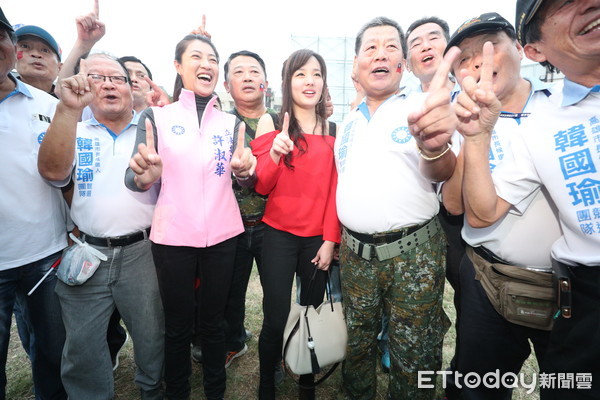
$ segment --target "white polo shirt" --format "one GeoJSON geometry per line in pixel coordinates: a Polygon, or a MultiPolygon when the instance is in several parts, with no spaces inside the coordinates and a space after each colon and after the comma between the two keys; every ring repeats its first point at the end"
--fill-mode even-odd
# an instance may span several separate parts
{"type": "Polygon", "coordinates": [[[37,160],[40,143],[54,114],[58,100],[46,93],[11,77],[16,83],[16,89],[6,97],[0,100],[0,240],[0,271],[25,265],[41,259],[66,247],[66,219],[67,209],[60,190],[47,183],[38,173],[37,160]]]}
{"type": "MultiPolygon", "coordinates": [[[[556,211],[550,203],[545,190],[538,188],[517,207],[527,210],[522,213],[512,210],[494,224],[489,227],[479,229],[471,227],[465,222],[462,232],[464,241],[474,247],[483,246],[504,260],[515,265],[551,269],[551,246],[562,234],[560,228],[556,211]]],[[[493,130],[490,154],[490,167],[493,177],[498,166],[510,159],[511,142],[520,124],[539,112],[544,113],[550,103],[551,92],[550,86],[539,81],[531,81],[532,87],[532,93],[522,113],[518,114],[508,113],[502,113],[493,130]]]]}
{"type": "MultiPolygon", "coordinates": [[[[563,89],[555,92],[544,112],[537,112],[521,125],[512,144],[512,159],[499,166],[493,175],[498,195],[524,212],[518,205],[543,184],[558,209],[560,222],[563,234],[552,246],[552,256],[559,261],[571,265],[600,266],[600,94],[566,80],[563,89]]],[[[546,228],[541,224],[537,229],[540,233],[546,228]]]]}
{"type": "Polygon", "coordinates": [[[353,231],[368,234],[388,231],[426,222],[439,212],[439,203],[432,183],[423,177],[419,171],[419,157],[414,139],[408,130],[407,117],[408,113],[417,108],[426,96],[411,96],[410,104],[403,94],[392,96],[381,105],[371,117],[365,102],[349,113],[338,131],[335,146],[335,156],[338,173],[337,198],[337,209],[339,218],[342,224],[353,231]]]}
{"type": "Polygon", "coordinates": [[[134,192],[127,189],[124,182],[125,172],[129,165],[135,144],[138,116],[134,113],[130,124],[119,135],[112,132],[94,118],[78,123],[77,128],[74,168],[72,176],[74,183],[74,192],[71,207],[71,217],[81,231],[96,237],[113,237],[125,235],[150,227],[158,190],[157,184],[145,192],[134,192]]]}

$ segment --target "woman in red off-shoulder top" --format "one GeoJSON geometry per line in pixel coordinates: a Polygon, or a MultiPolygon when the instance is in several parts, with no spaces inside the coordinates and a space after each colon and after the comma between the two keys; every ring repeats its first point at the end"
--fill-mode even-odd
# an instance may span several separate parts
{"type": "MultiPolygon", "coordinates": [[[[271,115],[261,117],[257,130],[256,139],[250,144],[258,162],[256,170],[257,179],[255,191],[269,196],[263,221],[266,225],[264,234],[261,275],[264,319],[259,341],[260,375],[259,399],[275,399],[274,373],[276,364],[281,360],[283,334],[290,307],[292,287],[295,274],[300,277],[302,287],[307,287],[315,266],[325,272],[331,263],[335,244],[340,242],[341,230],[337,216],[335,199],[337,179],[333,150],[335,135],[335,124],[329,124],[325,117],[326,77],[326,67],[322,56],[309,50],[300,50],[293,53],[286,61],[283,68],[281,127],[276,131],[271,115]]],[[[307,291],[302,292],[300,303],[317,306],[322,302],[325,288],[325,273],[316,273],[314,288],[309,299],[307,291]]],[[[301,390],[301,398],[314,398],[314,390],[301,390]]],[[[300,382],[310,385],[314,377],[310,375],[303,375],[300,382]]]]}

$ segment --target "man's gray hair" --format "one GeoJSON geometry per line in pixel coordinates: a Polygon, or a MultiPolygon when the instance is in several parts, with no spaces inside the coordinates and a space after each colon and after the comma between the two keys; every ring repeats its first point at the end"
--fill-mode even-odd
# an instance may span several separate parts
{"type": "Polygon", "coordinates": [[[403,31],[399,24],[395,21],[389,18],[381,16],[373,19],[363,26],[359,31],[356,37],[355,44],[355,55],[358,55],[360,48],[362,44],[362,39],[365,32],[367,29],[383,26],[390,26],[394,28],[398,31],[399,38],[402,46],[403,56],[406,57],[407,49],[406,50],[405,36],[403,31]]]}

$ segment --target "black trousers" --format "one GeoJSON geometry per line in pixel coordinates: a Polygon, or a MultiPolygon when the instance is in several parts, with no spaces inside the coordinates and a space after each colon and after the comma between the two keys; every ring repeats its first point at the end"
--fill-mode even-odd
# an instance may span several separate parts
{"type": "Polygon", "coordinates": [[[245,316],[245,304],[247,289],[253,265],[255,260],[259,271],[261,270],[262,260],[263,235],[265,224],[261,224],[251,227],[246,227],[244,232],[238,236],[238,241],[236,250],[236,254],[230,291],[225,312],[225,329],[226,351],[238,351],[242,349],[246,340],[246,332],[244,324],[245,316]]]}
{"type": "Polygon", "coordinates": [[[198,272],[200,280],[198,311],[198,328],[201,340],[201,346],[203,357],[203,380],[206,399],[223,399],[226,385],[225,358],[225,342],[223,325],[225,308],[231,281],[237,236],[210,247],[198,248],[179,246],[168,246],[153,243],[152,249],[165,315],[165,371],[166,397],[171,400],[188,399],[190,395],[191,355],[191,343],[194,325],[195,297],[194,284],[198,272]]]}
{"type": "Polygon", "coordinates": [[[455,292],[454,303],[457,313],[458,319],[460,304],[460,292],[459,271],[461,262],[465,252],[466,244],[462,238],[461,232],[464,220],[464,214],[458,215],[450,215],[442,204],[440,204],[440,210],[438,214],[439,221],[446,235],[447,241],[446,268],[446,278],[451,285],[455,292]]]}
{"type": "MultiPolygon", "coordinates": [[[[538,363],[544,358],[548,344],[550,332],[526,327],[509,322],[500,315],[493,307],[479,281],[475,280],[475,272],[471,260],[465,255],[461,264],[460,271],[461,303],[462,311],[457,332],[461,339],[460,350],[457,355],[457,361],[456,368],[463,376],[470,372],[476,372],[482,378],[486,373],[498,370],[500,377],[509,371],[518,374],[524,362],[530,355],[530,348],[529,339],[533,343],[538,363]]],[[[512,393],[512,389],[503,388],[493,389],[486,388],[483,384],[475,388],[467,388],[463,379],[459,379],[456,383],[462,386],[461,393],[461,399],[470,400],[510,400],[512,393]]],[[[532,377],[526,377],[528,383],[532,377]]]]}
{"type": "Polygon", "coordinates": [[[566,319],[561,316],[556,319],[551,335],[547,353],[541,365],[541,371],[554,379],[554,385],[548,388],[543,387],[540,393],[542,400],[567,400],[600,399],[600,268],[581,266],[571,268],[572,304],[572,318],[566,319]],[[566,389],[558,389],[558,379],[571,386],[566,389]]]}
{"type": "Polygon", "coordinates": [[[109,348],[111,359],[115,359],[117,354],[123,345],[126,339],[127,335],[125,330],[121,324],[121,315],[116,307],[109,321],[107,332],[107,341],[109,348]]]}
{"type": "MultiPolygon", "coordinates": [[[[466,244],[462,238],[461,232],[464,221],[464,214],[458,215],[450,215],[443,205],[444,204],[440,204],[440,210],[438,214],[438,218],[447,238],[446,267],[446,278],[454,290],[453,302],[455,307],[456,315],[455,326],[459,327],[461,311],[460,301],[461,295],[459,271],[463,256],[464,258],[466,244]]],[[[453,375],[448,377],[445,393],[448,400],[457,400],[460,392],[455,385],[453,375]]],[[[450,362],[449,371],[456,371],[456,366],[457,356],[460,350],[460,337],[457,332],[455,343],[455,352],[453,357],[450,362]]]]}
{"type": "Polygon", "coordinates": [[[281,358],[283,342],[283,334],[290,308],[292,287],[296,273],[300,277],[302,290],[301,304],[317,306],[322,303],[324,295],[326,274],[320,270],[316,275],[313,289],[309,298],[307,290],[312,273],[316,267],[310,262],[316,255],[323,242],[322,236],[306,237],[300,237],[287,232],[277,230],[267,225],[264,232],[262,266],[260,277],[263,290],[263,310],[264,316],[262,328],[259,339],[260,381],[261,388],[274,388],[275,365],[281,358]]]}

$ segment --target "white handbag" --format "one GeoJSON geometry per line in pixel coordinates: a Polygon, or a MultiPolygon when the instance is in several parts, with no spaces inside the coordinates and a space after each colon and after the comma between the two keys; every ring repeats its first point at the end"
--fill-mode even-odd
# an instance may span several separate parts
{"type": "MultiPolygon", "coordinates": [[[[320,373],[322,368],[333,365],[330,369],[315,385],[325,380],[345,358],[347,341],[347,329],[341,302],[336,302],[331,296],[329,277],[327,272],[326,286],[327,290],[327,300],[315,309],[312,305],[303,306],[296,303],[292,304],[284,332],[283,358],[286,369],[297,375],[314,374],[320,373]]],[[[307,290],[312,290],[314,279],[317,270],[316,267],[307,290]]]]}

